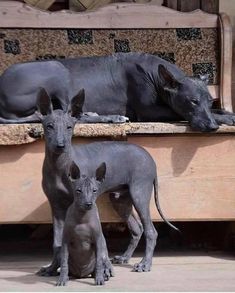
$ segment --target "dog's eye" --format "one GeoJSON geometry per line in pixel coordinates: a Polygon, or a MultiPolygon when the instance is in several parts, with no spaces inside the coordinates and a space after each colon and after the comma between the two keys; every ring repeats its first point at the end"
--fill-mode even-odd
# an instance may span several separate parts
{"type": "Polygon", "coordinates": [[[193,105],[199,105],[199,100],[195,99],[192,99],[191,102],[193,105]]]}
{"type": "Polygon", "coordinates": [[[81,189],[77,189],[76,192],[78,194],[79,194],[83,191],[81,189]]]}
{"type": "Polygon", "coordinates": [[[49,130],[53,129],[54,127],[52,123],[48,124],[47,124],[46,128],[49,130]]]}
{"type": "Polygon", "coordinates": [[[98,190],[94,188],[93,191],[93,193],[96,193],[97,191],[98,190]]]}
{"type": "Polygon", "coordinates": [[[67,127],[68,130],[71,130],[72,128],[71,124],[70,126],[69,124],[67,127]]]}

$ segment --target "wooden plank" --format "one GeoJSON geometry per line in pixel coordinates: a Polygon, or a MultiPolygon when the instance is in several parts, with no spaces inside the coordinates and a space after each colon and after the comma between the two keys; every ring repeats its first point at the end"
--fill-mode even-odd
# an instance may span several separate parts
{"type": "Polygon", "coordinates": [[[49,8],[56,0],[24,0],[24,2],[35,7],[39,9],[45,10],[49,8]]]}
{"type": "Polygon", "coordinates": [[[219,0],[201,0],[201,8],[202,10],[207,12],[210,13],[218,13],[219,11],[219,0]]]}
{"type": "Polygon", "coordinates": [[[144,4],[137,4],[125,3],[111,4],[92,12],[80,12],[63,11],[55,12],[41,11],[18,2],[12,1],[0,1],[0,27],[5,28],[7,27],[22,28],[103,28],[175,28],[198,27],[202,28],[217,27],[218,16],[216,15],[208,14],[199,10],[189,13],[180,12],[161,6],[150,3],[144,4]]]}
{"type": "Polygon", "coordinates": [[[220,27],[220,35],[221,51],[220,49],[221,54],[220,61],[221,59],[220,78],[220,97],[221,107],[226,110],[229,111],[233,111],[232,100],[232,44],[232,28],[231,24],[230,19],[225,13],[220,13],[219,21],[220,27]]]}
{"type": "MultiPolygon", "coordinates": [[[[159,197],[162,210],[167,218],[178,221],[227,220],[235,220],[235,177],[234,173],[235,167],[235,135],[221,135],[165,136],[128,136],[128,142],[143,146],[153,157],[157,164],[159,183],[159,197]]],[[[0,147],[0,157],[1,171],[0,182],[1,190],[0,223],[45,223],[51,221],[50,210],[47,200],[41,188],[41,171],[44,155],[44,142],[41,140],[29,145],[0,147]]],[[[103,196],[98,202],[102,222],[116,222],[120,220],[112,208],[107,196],[103,196]]],[[[158,216],[153,198],[150,206],[153,220],[160,221],[158,216]]],[[[73,143],[87,143],[92,140],[75,138],[73,143]]]]}
{"type": "Polygon", "coordinates": [[[185,0],[180,0],[178,1],[178,5],[177,9],[180,11],[184,12],[188,12],[198,9],[200,9],[200,0],[189,0],[191,1],[185,0]]]}

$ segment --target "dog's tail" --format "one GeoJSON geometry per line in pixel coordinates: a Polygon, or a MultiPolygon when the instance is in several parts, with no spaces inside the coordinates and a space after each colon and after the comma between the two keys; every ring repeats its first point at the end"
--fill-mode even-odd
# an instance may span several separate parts
{"type": "Polygon", "coordinates": [[[13,119],[9,119],[1,117],[0,118],[0,124],[13,124],[30,123],[39,123],[41,122],[40,119],[37,114],[33,114],[31,115],[26,117],[22,117],[13,119]]]}
{"type": "Polygon", "coordinates": [[[157,178],[155,178],[153,183],[154,189],[154,197],[156,206],[159,213],[164,222],[170,226],[170,227],[179,232],[181,232],[181,231],[167,220],[164,216],[162,211],[160,207],[158,192],[158,183],[157,178]]]}

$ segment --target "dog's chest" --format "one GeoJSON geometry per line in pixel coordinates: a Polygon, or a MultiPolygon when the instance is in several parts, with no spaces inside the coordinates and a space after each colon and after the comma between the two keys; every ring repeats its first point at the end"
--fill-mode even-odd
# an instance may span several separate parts
{"type": "Polygon", "coordinates": [[[93,250],[94,248],[94,240],[92,236],[92,232],[88,224],[79,224],[74,227],[74,231],[72,234],[69,242],[71,249],[79,250],[81,252],[88,252],[93,250]]]}

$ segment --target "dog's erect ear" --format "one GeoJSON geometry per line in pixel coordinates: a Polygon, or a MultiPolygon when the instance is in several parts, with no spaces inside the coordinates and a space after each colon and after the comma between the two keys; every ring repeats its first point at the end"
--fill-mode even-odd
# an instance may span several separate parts
{"type": "Polygon", "coordinates": [[[176,80],[174,76],[170,73],[164,65],[160,64],[158,67],[158,73],[160,81],[160,83],[164,89],[165,90],[172,91],[176,91],[178,88],[180,84],[180,82],[176,80]]]}
{"type": "Polygon", "coordinates": [[[97,168],[96,173],[96,180],[101,182],[105,179],[106,169],[106,164],[104,162],[97,168]]]}
{"type": "Polygon", "coordinates": [[[40,89],[37,96],[37,111],[40,117],[40,113],[43,116],[45,116],[52,113],[53,110],[51,100],[47,92],[44,88],[40,88],[40,89]]]}
{"type": "Polygon", "coordinates": [[[207,86],[209,83],[209,74],[205,74],[203,75],[199,75],[200,80],[203,81],[207,86]]]}
{"type": "Polygon", "coordinates": [[[81,113],[82,113],[82,109],[84,104],[85,98],[85,91],[86,90],[82,89],[78,92],[78,94],[73,97],[71,101],[70,112],[72,117],[79,118],[81,113]]]}
{"type": "Polygon", "coordinates": [[[69,173],[69,177],[71,181],[72,181],[76,180],[80,178],[80,170],[78,166],[76,165],[74,161],[73,160],[70,166],[69,173]]]}

